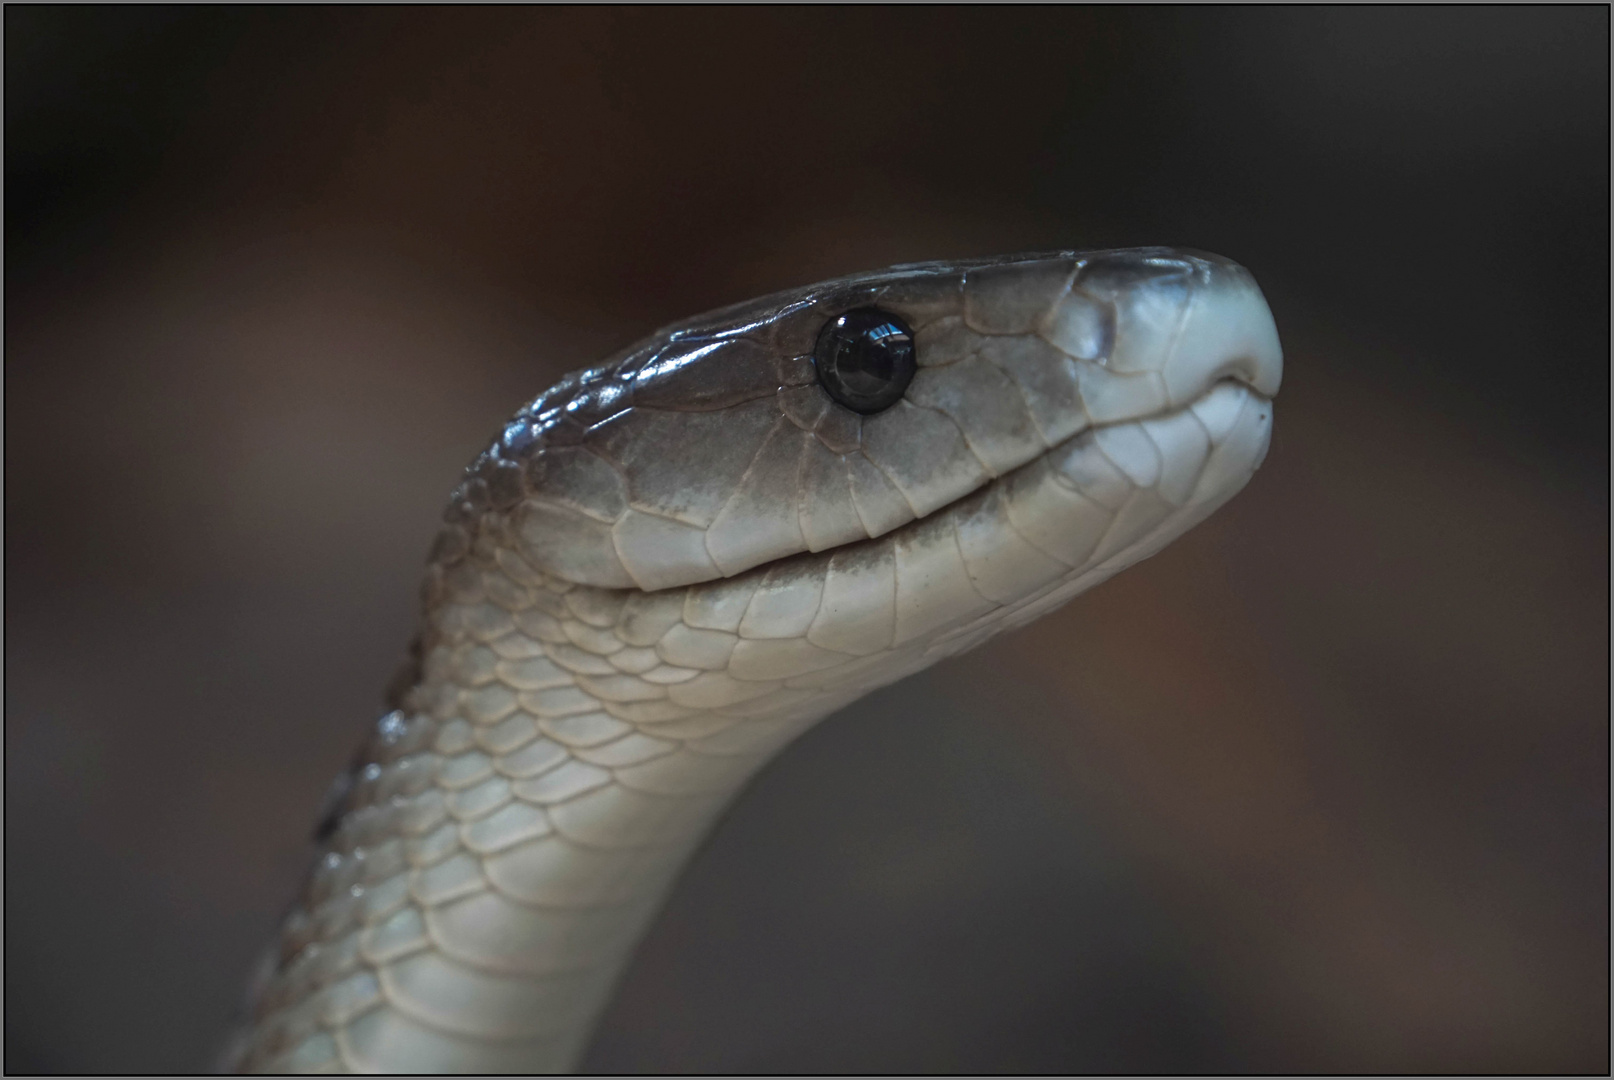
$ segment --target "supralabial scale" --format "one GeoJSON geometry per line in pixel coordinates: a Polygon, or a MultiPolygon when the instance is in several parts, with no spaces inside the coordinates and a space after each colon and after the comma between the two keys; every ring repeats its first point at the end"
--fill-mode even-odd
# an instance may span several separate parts
{"type": "Polygon", "coordinates": [[[428,562],[420,630],[387,707],[319,828],[317,863],[255,979],[249,1011],[225,1055],[229,1068],[270,1071],[520,1072],[573,1070],[621,972],[689,855],[720,812],[762,765],[818,720],[866,693],[1039,617],[1167,544],[1241,490],[1266,454],[1282,350],[1268,306],[1246,270],[1214,255],[1146,248],[898,266],[763,298],[680,323],[560,382],[515,414],[454,490],[428,562]]]}

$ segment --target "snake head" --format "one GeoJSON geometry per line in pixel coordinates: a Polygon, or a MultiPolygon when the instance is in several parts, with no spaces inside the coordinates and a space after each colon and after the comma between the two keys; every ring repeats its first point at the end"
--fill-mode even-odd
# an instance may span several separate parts
{"type": "MultiPolygon", "coordinates": [[[[730,577],[766,563],[877,539],[1042,463],[1064,462],[1074,487],[1110,473],[1111,488],[1139,483],[1177,508],[1230,496],[1259,462],[1259,453],[1244,454],[1238,477],[1210,468],[1211,450],[1237,410],[1256,408],[1267,418],[1281,377],[1281,352],[1271,313],[1248,271],[1226,259],[1162,247],[900,266],[765,297],[667,327],[594,368],[570,374],[519,412],[471,467],[450,506],[438,556],[449,559],[472,543],[480,521],[492,514],[526,560],[545,573],[582,585],[653,590],[730,577]],[[889,313],[908,335],[915,369],[903,393],[870,415],[845,405],[826,386],[814,354],[827,325],[858,309],[889,313]]],[[[1251,437],[1264,449],[1266,427],[1251,437]]]]}

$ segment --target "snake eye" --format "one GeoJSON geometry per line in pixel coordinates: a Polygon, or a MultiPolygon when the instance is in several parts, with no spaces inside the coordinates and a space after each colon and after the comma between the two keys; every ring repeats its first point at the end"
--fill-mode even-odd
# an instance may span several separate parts
{"type": "Polygon", "coordinates": [[[899,401],[916,372],[916,354],[912,331],[900,318],[886,311],[870,307],[851,310],[827,322],[820,331],[813,354],[819,380],[829,394],[842,405],[861,414],[878,413],[899,401]]]}

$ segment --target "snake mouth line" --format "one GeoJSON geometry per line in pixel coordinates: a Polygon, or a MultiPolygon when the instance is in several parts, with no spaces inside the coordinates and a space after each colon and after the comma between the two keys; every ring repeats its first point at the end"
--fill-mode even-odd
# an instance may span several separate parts
{"type": "Polygon", "coordinates": [[[969,500],[983,497],[987,493],[1010,482],[1019,474],[1036,467],[1081,439],[1094,437],[1098,432],[1143,424],[1176,416],[1192,409],[1227,385],[1268,409],[1274,398],[1261,392],[1237,374],[1215,379],[1198,395],[1187,402],[1131,417],[1087,424],[1014,468],[989,476],[984,482],[944,504],[876,536],[863,538],[815,551],[800,551],[760,563],[733,574],[657,589],[634,588],[629,591],[653,594],[735,580],[840,556],[855,556],[860,553],[875,553],[879,546],[897,543],[940,517],[956,510],[969,500]]]}
{"type": "MultiPolygon", "coordinates": [[[[1207,399],[1223,386],[1233,386],[1253,399],[1270,406],[1275,396],[1262,393],[1247,379],[1234,375],[1227,375],[1211,381],[1203,391],[1190,400],[1174,406],[1169,405],[1153,411],[1126,418],[1090,423],[1050,446],[1027,462],[988,480],[989,484],[1012,474],[1068,445],[1075,440],[1098,431],[1154,421],[1181,414],[1207,399]]],[[[972,491],[938,509],[943,510],[975,492],[972,491]]]]}
{"type": "MultiPolygon", "coordinates": [[[[1179,415],[1192,409],[1224,387],[1230,386],[1270,409],[1274,397],[1261,392],[1247,379],[1231,373],[1211,381],[1203,391],[1188,401],[1131,417],[1089,423],[1012,469],[991,476],[983,483],[925,514],[916,514],[914,519],[878,536],[855,541],[809,554],[821,555],[884,540],[955,508],[964,502],[1012,478],[1017,474],[1034,467],[1079,440],[1102,431],[1139,425],[1179,415]]],[[[758,568],[770,566],[798,556],[794,555],[760,564],[758,568]]]]}

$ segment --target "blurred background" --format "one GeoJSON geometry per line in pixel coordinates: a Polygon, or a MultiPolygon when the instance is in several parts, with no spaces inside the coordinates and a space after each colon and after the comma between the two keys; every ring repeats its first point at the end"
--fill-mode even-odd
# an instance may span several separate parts
{"type": "Polygon", "coordinates": [[[757,779],[700,853],[630,970],[586,1064],[593,1071],[1284,1071],[1599,1072],[1608,1069],[1609,12],[1607,8],[651,10],[11,7],[5,15],[5,1071],[164,1072],[207,1068],[254,956],[304,869],[316,806],[369,723],[412,627],[419,570],[446,492],[503,418],[558,377],[676,318],[780,288],[893,262],[1069,247],[1163,242],[1218,251],[1251,267],[1276,311],[1288,362],[1271,457],[1244,495],[1169,550],[1030,628],[869,698],[812,731],[757,779]]]}

